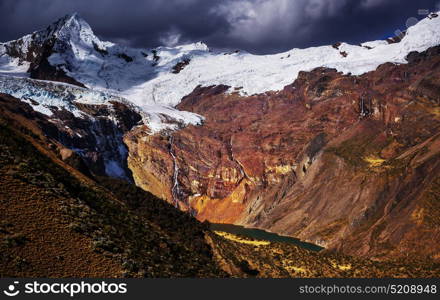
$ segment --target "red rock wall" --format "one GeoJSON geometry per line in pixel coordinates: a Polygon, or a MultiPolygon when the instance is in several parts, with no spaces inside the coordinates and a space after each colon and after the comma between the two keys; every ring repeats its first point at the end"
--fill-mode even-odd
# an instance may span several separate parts
{"type": "Polygon", "coordinates": [[[440,51],[438,47],[421,54],[411,54],[411,63],[404,65],[384,64],[375,71],[361,76],[342,75],[334,70],[321,68],[308,72],[301,72],[297,80],[282,91],[244,97],[236,93],[227,93],[225,86],[198,88],[185,98],[177,108],[202,114],[206,119],[204,126],[191,126],[173,133],[172,146],[169,137],[163,135],[147,136],[140,130],[132,132],[124,139],[130,150],[128,164],[138,185],[171,202],[178,200],[179,206],[185,210],[192,208],[200,220],[248,225],[295,236],[331,248],[337,248],[347,253],[375,257],[379,259],[407,255],[427,255],[440,259],[439,227],[440,121],[440,51]],[[172,192],[173,187],[174,161],[169,152],[172,147],[179,170],[178,175],[179,193],[176,200],[172,192]]]}

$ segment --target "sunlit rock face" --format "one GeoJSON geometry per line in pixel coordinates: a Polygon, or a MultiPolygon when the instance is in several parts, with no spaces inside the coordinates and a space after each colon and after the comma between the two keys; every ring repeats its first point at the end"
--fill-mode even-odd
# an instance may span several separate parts
{"type": "Polygon", "coordinates": [[[332,69],[318,68],[311,72],[301,72],[296,81],[279,92],[271,92],[245,97],[233,92],[227,92],[228,86],[199,87],[181,101],[177,108],[205,116],[204,126],[191,126],[172,133],[148,136],[139,131],[133,131],[124,138],[130,152],[128,162],[137,184],[185,210],[190,210],[201,220],[241,224],[258,227],[284,234],[293,235],[329,248],[337,248],[348,253],[381,258],[408,252],[438,257],[440,247],[433,237],[439,237],[439,196],[440,146],[439,127],[440,63],[439,46],[420,54],[412,53],[409,58],[410,63],[402,65],[384,64],[376,70],[360,76],[344,75],[332,69]],[[174,189],[177,177],[178,192],[174,189]]]}

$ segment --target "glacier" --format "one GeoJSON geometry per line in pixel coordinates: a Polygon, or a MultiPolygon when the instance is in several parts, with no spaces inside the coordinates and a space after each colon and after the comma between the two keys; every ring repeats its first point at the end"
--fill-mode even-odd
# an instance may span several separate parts
{"type": "Polygon", "coordinates": [[[210,50],[207,45],[201,42],[173,47],[160,47],[152,49],[137,49],[102,41],[96,37],[88,23],[76,14],[65,17],[52,25],[48,31],[40,31],[24,37],[20,40],[0,44],[0,75],[27,76],[24,70],[29,66],[29,62],[8,57],[5,48],[13,42],[20,41],[21,52],[26,53],[31,52],[32,39],[40,40],[50,37],[55,38],[54,51],[48,58],[49,64],[64,71],[68,76],[83,84],[90,90],[104,92],[126,100],[132,103],[145,113],[152,133],[180,128],[175,124],[169,126],[168,121],[171,117],[184,126],[191,124],[197,125],[203,123],[203,117],[189,112],[182,112],[174,108],[181,100],[198,86],[226,85],[231,87],[230,92],[237,91],[242,95],[250,95],[281,90],[296,79],[300,71],[309,71],[319,67],[333,68],[345,74],[360,75],[376,69],[379,65],[387,62],[399,64],[406,63],[405,57],[412,51],[423,51],[440,43],[440,18],[432,14],[408,29],[405,35],[400,42],[372,41],[356,45],[344,43],[303,49],[295,49],[282,53],[270,55],[256,55],[243,51],[223,52],[210,50]],[[176,66],[184,61],[188,63],[178,72],[173,71],[176,66]]]}

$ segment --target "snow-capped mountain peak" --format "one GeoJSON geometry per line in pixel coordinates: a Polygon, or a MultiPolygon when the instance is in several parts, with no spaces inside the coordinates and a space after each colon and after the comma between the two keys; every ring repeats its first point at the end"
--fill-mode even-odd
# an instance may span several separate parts
{"type": "MultiPolygon", "coordinates": [[[[41,50],[41,48],[46,47],[49,43],[53,45],[56,42],[60,43],[61,42],[67,43],[73,40],[81,40],[87,43],[100,40],[94,35],[89,24],[76,13],[67,15],[53,23],[46,28],[27,35],[19,39],[2,44],[6,49],[10,56],[18,56],[21,54],[26,54],[33,51],[34,52],[41,50]]],[[[21,57],[21,59],[30,61],[30,57],[21,57]]]]}
{"type": "Polygon", "coordinates": [[[91,44],[94,42],[101,42],[94,34],[92,29],[88,23],[76,13],[73,13],[62,18],[50,26],[50,35],[62,41],[81,41],[87,44],[91,44]]]}
{"type": "Polygon", "coordinates": [[[76,13],[62,18],[44,30],[26,36],[21,39],[0,45],[0,75],[30,76],[37,79],[62,81],[95,90],[105,91],[125,98],[146,111],[160,111],[166,114],[164,106],[175,107],[183,97],[189,94],[198,86],[226,85],[244,95],[249,95],[280,90],[293,82],[301,71],[310,71],[319,67],[333,68],[346,74],[359,75],[374,70],[383,63],[406,63],[406,56],[413,51],[424,51],[429,48],[440,44],[440,17],[436,14],[429,16],[409,29],[400,42],[390,44],[386,41],[374,41],[356,45],[341,43],[303,49],[293,49],[284,53],[269,55],[254,55],[244,51],[222,52],[210,51],[207,45],[200,42],[172,47],[160,47],[152,49],[137,49],[102,41],[95,36],[89,24],[76,13]]]}

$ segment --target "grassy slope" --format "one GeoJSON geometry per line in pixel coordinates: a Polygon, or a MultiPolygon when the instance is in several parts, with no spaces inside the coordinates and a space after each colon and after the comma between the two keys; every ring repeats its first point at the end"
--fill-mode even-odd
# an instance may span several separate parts
{"type": "MultiPolygon", "coordinates": [[[[137,214],[124,203],[107,190],[64,164],[37,142],[39,138],[31,139],[34,134],[13,129],[7,121],[2,120],[0,127],[0,185],[2,189],[0,195],[1,226],[0,231],[2,258],[0,272],[0,276],[44,276],[61,277],[65,276],[86,277],[142,276],[153,277],[201,277],[224,276],[211,258],[209,247],[200,244],[198,253],[195,248],[182,240],[203,242],[204,237],[200,225],[196,223],[184,223],[179,231],[177,226],[170,236],[160,225],[137,214]],[[174,238],[180,234],[180,239],[174,238]]],[[[184,215],[176,210],[173,215],[184,215]]]]}

